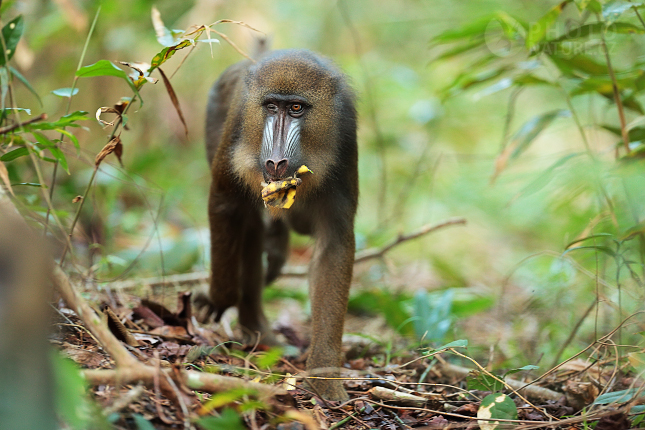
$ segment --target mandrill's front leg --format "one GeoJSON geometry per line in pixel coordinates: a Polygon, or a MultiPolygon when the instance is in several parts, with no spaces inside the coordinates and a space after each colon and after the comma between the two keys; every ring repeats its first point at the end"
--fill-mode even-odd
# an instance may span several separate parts
{"type": "Polygon", "coordinates": [[[226,309],[233,306],[238,308],[239,320],[245,342],[253,344],[259,339],[261,343],[272,345],[276,342],[264,315],[261,302],[263,282],[262,253],[263,249],[264,228],[259,208],[238,198],[234,198],[224,192],[219,192],[215,183],[211,189],[209,201],[209,216],[211,231],[211,266],[210,303],[217,322],[226,309]]]}
{"type": "MultiPolygon", "coordinates": [[[[338,377],[339,371],[312,371],[316,369],[340,368],[342,364],[342,352],[341,348],[345,314],[346,312],[354,260],[355,244],[352,222],[345,220],[338,222],[331,221],[332,218],[320,217],[316,235],[316,242],[314,254],[310,268],[310,293],[312,312],[312,338],[307,367],[313,376],[338,377]]],[[[342,401],[349,399],[340,380],[310,378],[307,383],[325,399],[342,401]]]]}
{"type": "Polygon", "coordinates": [[[227,193],[220,190],[214,180],[209,195],[209,216],[211,239],[211,274],[209,294],[210,301],[209,305],[215,316],[215,320],[219,321],[224,312],[230,307],[237,306],[241,297],[241,262],[243,247],[244,217],[241,205],[227,193]]]}

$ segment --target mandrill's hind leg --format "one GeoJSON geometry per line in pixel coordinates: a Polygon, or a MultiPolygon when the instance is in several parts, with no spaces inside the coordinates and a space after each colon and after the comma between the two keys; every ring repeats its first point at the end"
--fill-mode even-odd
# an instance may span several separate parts
{"type": "Polygon", "coordinates": [[[271,284],[280,274],[282,268],[288,256],[289,242],[289,228],[286,222],[281,219],[268,219],[267,228],[264,247],[267,254],[267,269],[265,277],[265,285],[271,284]]]}
{"type": "Polygon", "coordinates": [[[262,303],[262,292],[264,284],[264,277],[262,263],[262,256],[264,248],[264,226],[260,212],[256,209],[246,216],[242,246],[241,277],[242,295],[238,306],[239,314],[239,321],[242,328],[245,342],[252,345],[257,342],[259,336],[259,342],[268,345],[275,345],[277,342],[272,332],[263,310],[262,303]]]}

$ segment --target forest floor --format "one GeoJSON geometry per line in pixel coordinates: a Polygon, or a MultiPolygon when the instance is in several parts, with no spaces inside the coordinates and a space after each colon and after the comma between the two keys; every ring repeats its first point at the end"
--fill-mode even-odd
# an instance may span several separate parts
{"type": "MultiPolygon", "coordinates": [[[[282,349],[270,349],[263,344],[245,345],[229,340],[238,338],[231,313],[227,313],[221,324],[199,324],[193,316],[193,307],[186,286],[157,288],[143,285],[145,291],[107,290],[86,292],[82,295],[106,315],[110,330],[138,360],[157,368],[174,371],[191,370],[239,378],[240,384],[202,391],[179,386],[165,390],[157,375],[153,383],[141,385],[133,383],[92,383],[91,394],[101,409],[111,411],[110,420],[116,428],[145,430],[149,428],[164,429],[194,428],[215,429],[402,429],[417,428],[436,429],[453,428],[482,429],[511,428],[583,429],[594,423],[596,430],[627,429],[638,424],[630,414],[630,408],[638,402],[602,404],[597,401],[599,395],[635,387],[636,379],[622,376],[614,362],[602,363],[573,359],[546,373],[535,383],[525,386],[538,376],[530,368],[519,371],[511,377],[495,376],[486,368],[464,354],[459,341],[435,350],[413,346],[389,330],[382,318],[348,315],[345,329],[362,335],[347,335],[344,339],[345,360],[342,375],[350,400],[343,403],[324,401],[303,386],[305,355],[308,344],[307,321],[302,310],[289,301],[280,303],[283,308],[274,325],[280,339],[289,346],[282,349]],[[506,394],[515,404],[517,416],[509,415],[510,421],[493,423],[477,420],[483,398],[492,391],[506,394]],[[275,388],[275,392],[261,395],[254,391],[253,384],[259,382],[275,388]]],[[[84,369],[115,369],[115,361],[77,315],[60,300],[58,310],[56,343],[61,351],[84,369]]]]}

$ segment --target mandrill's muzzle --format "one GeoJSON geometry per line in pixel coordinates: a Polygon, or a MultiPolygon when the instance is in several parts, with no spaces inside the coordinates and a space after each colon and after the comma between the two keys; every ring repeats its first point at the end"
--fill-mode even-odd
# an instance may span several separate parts
{"type": "Polygon", "coordinates": [[[265,171],[269,178],[269,180],[279,180],[285,178],[288,170],[289,163],[287,159],[285,157],[276,163],[273,159],[270,159],[265,162],[265,171]]]}

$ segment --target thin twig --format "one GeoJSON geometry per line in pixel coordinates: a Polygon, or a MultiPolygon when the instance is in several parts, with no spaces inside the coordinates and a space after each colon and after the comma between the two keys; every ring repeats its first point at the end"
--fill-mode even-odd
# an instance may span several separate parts
{"type": "Polygon", "coordinates": [[[221,37],[239,53],[246,58],[254,63],[257,62],[242,50],[227,36],[225,34],[213,29],[210,30],[212,31],[221,37]]]}
{"type": "MultiPolygon", "coordinates": [[[[95,14],[95,16],[88,33],[76,70],[77,71],[81,69],[89,44],[89,42],[93,33],[101,10],[101,6],[99,6],[95,14]]],[[[60,160],[56,159],[54,164],[49,194],[52,201],[55,188],[57,172],[60,160]]],[[[70,109],[75,88],[79,77],[75,76],[73,80],[65,112],[65,115],[69,114],[70,109]]],[[[49,219],[52,208],[48,206],[45,218],[45,222],[43,236],[47,235],[49,219]]],[[[65,133],[61,132],[60,139],[61,143],[65,137],[65,133]]],[[[67,127],[63,127],[63,132],[67,127]]],[[[58,148],[58,143],[55,144],[58,148]]]]}
{"type": "MultiPolygon", "coordinates": [[[[638,12],[638,7],[637,5],[633,5],[632,8],[634,11],[642,26],[645,28],[645,22],[642,17],[639,11],[638,12]]],[[[631,4],[631,0],[627,0],[630,2],[631,4]]]]}
{"type": "MultiPolygon", "coordinates": [[[[68,238],[61,256],[59,264],[62,268],[66,255],[70,248],[71,240],[75,226],[80,216],[82,209],[93,184],[95,178],[99,168],[99,164],[96,164],[88,183],[85,191],[80,201],[72,223],[69,229],[68,238]]],[[[125,107],[123,111],[119,116],[110,135],[107,140],[108,142],[112,140],[116,134],[117,129],[122,125],[123,117],[127,112],[129,108],[134,102],[136,98],[135,94],[125,107]]]]}
{"type": "MultiPolygon", "coordinates": [[[[629,145],[630,140],[629,136],[622,102],[616,78],[606,43],[604,31],[600,31],[601,40],[601,44],[605,57],[609,74],[612,84],[614,100],[617,106],[619,119],[621,126],[621,133],[623,141],[627,154],[631,152],[629,145]]],[[[600,18],[598,15],[598,20],[600,23],[600,18]]]]}
{"type": "Polygon", "coordinates": [[[476,361],[472,358],[457,351],[453,348],[447,349],[454,354],[459,356],[472,362],[483,373],[501,383],[508,388],[523,401],[531,407],[537,411],[544,414],[552,420],[557,421],[557,419],[549,414],[546,410],[539,408],[531,403],[529,400],[519,393],[519,391],[502,379],[493,374],[487,370],[476,361]]]}
{"type": "Polygon", "coordinates": [[[24,122],[17,122],[11,125],[0,128],[0,135],[2,135],[10,132],[25,125],[28,125],[39,121],[46,120],[47,118],[47,114],[43,113],[37,117],[31,119],[24,122]]]}
{"type": "Polygon", "coordinates": [[[382,257],[387,252],[396,246],[404,242],[415,239],[440,229],[451,226],[458,225],[466,225],[466,218],[453,218],[440,223],[432,225],[430,224],[426,225],[415,231],[406,235],[401,234],[395,239],[381,248],[367,249],[356,254],[355,261],[356,263],[365,261],[373,258],[382,257]]]}
{"type": "Polygon", "coordinates": [[[560,348],[557,353],[550,367],[555,367],[559,362],[562,355],[573,339],[584,321],[598,303],[598,297],[595,298],[591,304],[587,309],[584,314],[580,317],[576,324],[571,331],[569,335],[560,348]]]}

